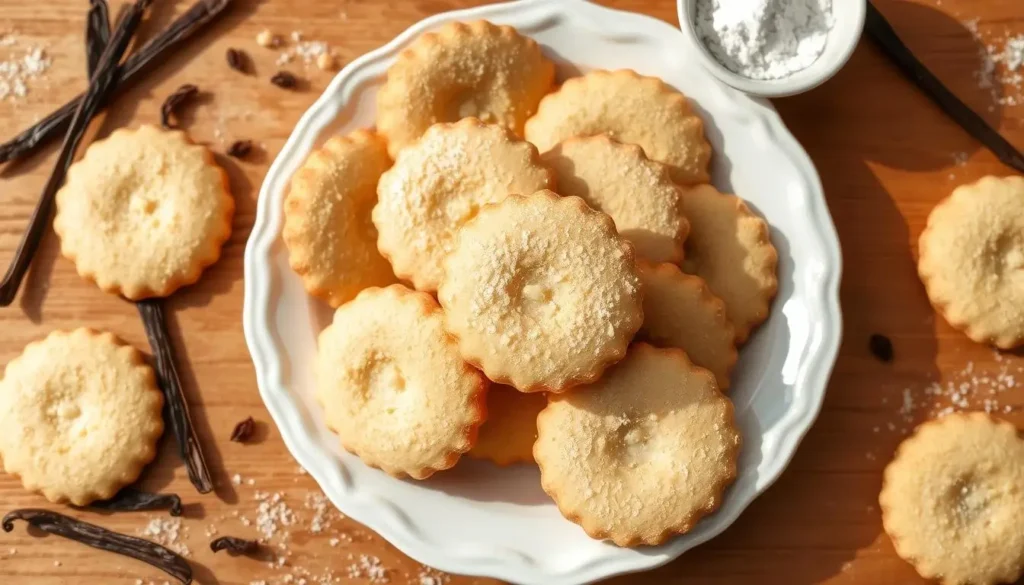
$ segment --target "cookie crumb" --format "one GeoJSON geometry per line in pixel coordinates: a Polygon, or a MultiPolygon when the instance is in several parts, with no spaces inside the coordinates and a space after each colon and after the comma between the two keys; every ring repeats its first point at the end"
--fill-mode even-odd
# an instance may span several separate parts
{"type": "Polygon", "coordinates": [[[325,52],[316,57],[316,64],[319,69],[325,71],[331,71],[335,70],[337,65],[335,57],[330,53],[325,52]]]}
{"type": "Polygon", "coordinates": [[[275,48],[281,45],[281,38],[268,29],[264,29],[258,33],[256,37],[256,43],[260,46],[266,48],[275,48]]]}

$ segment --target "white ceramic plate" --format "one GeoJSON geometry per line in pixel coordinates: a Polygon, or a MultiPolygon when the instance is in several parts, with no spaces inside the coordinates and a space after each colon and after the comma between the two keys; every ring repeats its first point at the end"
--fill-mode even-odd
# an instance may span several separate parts
{"type": "Polygon", "coordinates": [[[767,102],[753,100],[722,84],[703,69],[678,30],[659,20],[604,8],[579,0],[525,0],[436,15],[415,25],[387,45],[356,60],[341,71],[301,120],[270,170],[261,189],[256,220],[246,252],[244,326],[262,396],[290,451],[345,514],[370,527],[414,559],[449,572],[488,576],[526,585],[577,585],[620,573],[653,568],[720,533],[781,474],[818,412],[839,344],[841,324],[837,293],[841,263],[837,240],[813,164],[767,102]],[[780,289],[771,317],[743,350],[731,392],[745,439],[738,480],[728,492],[722,508],[687,535],[656,548],[622,549],[589,538],[576,526],[563,519],[540,488],[537,469],[526,466],[501,469],[484,462],[465,461],[425,482],[395,480],[342,452],[335,437],[326,428],[313,399],[312,367],[316,335],[330,319],[329,308],[306,296],[299,280],[290,271],[280,234],[283,198],[290,177],[313,148],[332,133],[374,125],[374,95],[390,62],[413,38],[446,22],[481,18],[512,25],[543,44],[547,53],[563,64],[561,75],[594,68],[628,68],[659,77],[691,96],[703,114],[715,152],[714,181],[722,190],[737,192],[769,220],[780,257],[780,289]]]}

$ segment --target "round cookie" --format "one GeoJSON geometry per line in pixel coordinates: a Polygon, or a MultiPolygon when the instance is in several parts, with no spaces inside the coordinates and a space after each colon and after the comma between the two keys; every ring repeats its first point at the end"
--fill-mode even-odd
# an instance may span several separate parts
{"type": "Polygon", "coordinates": [[[747,340],[752,330],[768,317],[771,302],[778,289],[777,267],[778,255],[770,239],[768,224],[761,218],[755,215],[740,197],[722,194],[708,184],[685,190],[683,197],[684,213],[690,222],[691,229],[686,244],[685,258],[682,267],[685,272],[699,276],[705,280],[713,293],[725,302],[728,317],[736,331],[736,343],[741,344],[747,340]]]}
{"type": "Polygon", "coordinates": [[[606,367],[621,359],[643,319],[639,279],[631,246],[616,233],[612,219],[590,208],[578,197],[561,197],[547,190],[528,196],[511,195],[501,202],[486,207],[460,231],[456,247],[445,261],[445,276],[437,295],[444,308],[447,328],[458,340],[462,356],[496,382],[510,385],[523,392],[547,391],[558,392],[596,379],[606,367]]]}
{"type": "Polygon", "coordinates": [[[164,401],[153,371],[144,361],[141,353],[110,334],[82,328],[70,332],[55,331],[43,340],[29,344],[20,356],[10,362],[0,383],[0,459],[6,472],[20,477],[25,489],[41,493],[51,502],[85,506],[94,501],[111,498],[123,487],[133,483],[156,454],[157,442],[164,429],[161,413],[164,401]]]}
{"type": "Polygon", "coordinates": [[[735,479],[741,438],[734,424],[732,402],[718,391],[711,373],[692,364],[682,350],[657,348],[637,342],[624,360],[608,370],[603,379],[571,393],[553,396],[538,418],[538,438],[533,451],[540,469],[543,489],[552,496],[564,516],[580,525],[592,538],[609,539],[619,546],[658,545],[674,535],[690,531],[700,518],[718,509],[724,489],[735,479]]]}
{"type": "Polygon", "coordinates": [[[485,20],[466,23],[454,22],[421,36],[402,52],[388,70],[386,81],[378,93],[377,129],[387,138],[391,157],[396,158],[400,150],[417,140],[431,125],[441,122],[453,122],[470,116],[501,125],[522,136],[524,123],[536,110],[537,104],[550,89],[554,80],[554,64],[544,56],[536,41],[518,34],[513,27],[493,25],[485,20]]]}
{"type": "Polygon", "coordinates": [[[993,419],[982,413],[958,413],[924,423],[900,445],[893,460],[886,468],[879,498],[884,528],[891,538],[899,556],[911,563],[924,578],[937,580],[946,585],[990,585],[1016,582],[1024,568],[1024,440],[1011,424],[993,419]]]}
{"type": "Polygon", "coordinates": [[[54,229],[60,239],[62,254],[75,263],[78,273],[104,290],[134,300],[168,296],[179,288],[196,282],[205,268],[219,260],[222,247],[230,235],[234,206],[226,174],[215,162],[212,154],[207,148],[192,143],[183,132],[162,130],[149,124],[134,130],[117,130],[104,140],[92,143],[82,158],[69,169],[66,182],[57,194],[54,229]]]}
{"type": "Polygon", "coordinates": [[[487,407],[488,419],[480,429],[477,442],[468,454],[472,457],[489,460],[501,466],[525,462],[533,463],[533,447],[537,434],[536,416],[547,406],[547,397],[542,393],[522,393],[511,387],[494,384],[487,395],[487,407]]]}
{"type": "Polygon", "coordinates": [[[655,265],[640,262],[640,272],[644,295],[643,301],[644,321],[639,334],[644,340],[661,347],[675,347],[684,350],[695,365],[708,369],[715,377],[719,388],[724,391],[730,387],[730,373],[738,357],[735,342],[735,330],[726,316],[725,303],[711,293],[702,278],[682,273],[676,265],[666,263],[655,265]]]}
{"type": "Polygon", "coordinates": [[[315,367],[317,400],[323,406],[326,425],[339,436],[342,446],[368,464],[393,475],[424,479],[437,471],[450,468],[474,444],[480,424],[485,418],[486,379],[462,360],[452,339],[444,330],[441,311],[433,297],[396,284],[385,288],[368,288],[336,311],[332,323],[320,334],[315,367]]]}
{"type": "Polygon", "coordinates": [[[306,290],[312,295],[322,298],[335,308],[353,298],[363,289],[374,286],[383,286],[397,282],[390,265],[377,249],[377,231],[371,220],[371,213],[377,199],[376,190],[378,180],[391,164],[383,139],[366,130],[358,130],[344,137],[332,137],[319,149],[313,152],[292,178],[289,192],[285,198],[282,237],[288,249],[290,266],[302,279],[306,290]]]}
{"type": "Polygon", "coordinates": [[[536,147],[516,138],[504,127],[484,123],[474,118],[466,118],[454,124],[439,124],[431,127],[417,142],[400,153],[393,168],[381,176],[378,188],[378,202],[371,215],[379,233],[378,248],[390,260],[398,277],[411,282],[418,290],[435,292],[442,278],[442,261],[454,246],[456,232],[487,204],[502,201],[509,193],[527,194],[553,186],[553,175],[541,162],[536,147]]]}
{"type": "Polygon", "coordinates": [[[1005,350],[1024,344],[1024,177],[986,177],[975,183],[960,187],[934,208],[920,237],[918,270],[931,302],[952,326],[963,331],[975,342],[992,344],[1005,350]]]}
{"type": "Polygon", "coordinates": [[[682,190],[672,180],[667,166],[648,159],[639,146],[622,144],[604,135],[590,137],[567,139],[543,155],[543,160],[556,174],[559,194],[570,196],[578,196],[593,208],[610,216],[615,223],[618,232],[633,244],[638,258],[656,262],[679,262],[683,256],[683,244],[690,227],[682,212],[681,203],[682,190]]]}
{"type": "Polygon", "coordinates": [[[711,147],[705,138],[702,120],[692,109],[685,96],[657,78],[642,76],[631,70],[604,71],[599,70],[566,81],[559,90],[542,99],[535,115],[526,122],[525,137],[543,153],[571,137],[606,134],[621,142],[640,145],[649,158],[668,165],[673,179],[681,185],[705,183],[710,179],[708,168],[711,156],[711,147]]]}

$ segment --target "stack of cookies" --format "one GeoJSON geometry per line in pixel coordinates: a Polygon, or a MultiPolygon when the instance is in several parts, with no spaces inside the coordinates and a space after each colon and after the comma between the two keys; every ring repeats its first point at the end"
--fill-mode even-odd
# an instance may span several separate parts
{"type": "Polygon", "coordinates": [[[719,506],[724,490],[735,478],[741,439],[727,392],[738,348],[767,316],[777,288],[777,258],[766,223],[735,196],[720,193],[708,183],[711,152],[701,120],[681,93],[661,81],[629,71],[594,71],[554,87],[554,67],[535,42],[510,28],[482,22],[449,24],[416,40],[394,63],[378,96],[377,129],[329,139],[294,176],[286,199],[283,235],[293,268],[310,292],[337,309],[332,323],[320,334],[316,364],[317,396],[328,424],[349,452],[393,475],[422,479],[455,465],[463,454],[505,464],[537,463],[544,488],[565,516],[594,536],[624,546],[653,545],[686,531],[719,506]]]}

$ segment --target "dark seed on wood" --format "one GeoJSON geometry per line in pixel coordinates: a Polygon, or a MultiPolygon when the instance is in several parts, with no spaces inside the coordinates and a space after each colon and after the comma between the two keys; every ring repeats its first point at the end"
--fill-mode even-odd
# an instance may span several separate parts
{"type": "Polygon", "coordinates": [[[240,49],[229,48],[226,53],[226,60],[229,67],[246,75],[250,70],[249,66],[250,60],[248,54],[240,49]]]}
{"type": "Polygon", "coordinates": [[[233,442],[245,443],[251,438],[254,428],[255,421],[251,416],[236,425],[231,435],[230,440],[233,442]]]}
{"type": "Polygon", "coordinates": [[[252,151],[253,145],[252,140],[237,140],[231,144],[227,151],[228,155],[238,159],[245,158],[252,151]]]}
{"type": "Polygon", "coordinates": [[[872,334],[869,340],[869,349],[874,356],[881,361],[887,363],[893,361],[894,357],[894,350],[891,340],[886,336],[879,334],[872,334]]]}
{"type": "Polygon", "coordinates": [[[178,126],[171,122],[171,118],[176,116],[181,106],[191,100],[197,95],[199,91],[197,86],[192,84],[185,84],[180,87],[165,99],[161,107],[161,125],[165,128],[175,128],[178,126]]]}
{"type": "Polygon", "coordinates": [[[247,540],[235,537],[225,536],[213,540],[210,544],[210,548],[214,553],[225,550],[231,555],[246,554],[250,554],[256,552],[259,547],[259,542],[252,540],[247,540]]]}
{"type": "Polygon", "coordinates": [[[297,78],[292,74],[286,71],[280,71],[273,76],[270,80],[276,86],[287,89],[295,88],[297,86],[298,82],[297,78]]]}

